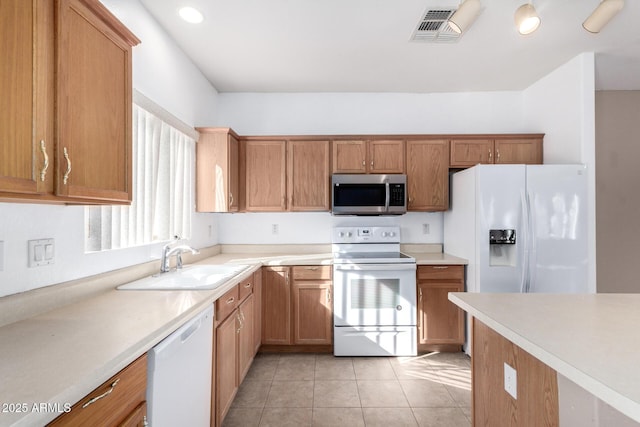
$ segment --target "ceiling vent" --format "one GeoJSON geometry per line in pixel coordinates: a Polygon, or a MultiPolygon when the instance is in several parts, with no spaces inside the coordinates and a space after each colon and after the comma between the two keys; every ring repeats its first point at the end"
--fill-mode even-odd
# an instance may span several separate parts
{"type": "Polygon", "coordinates": [[[453,31],[448,24],[448,19],[455,13],[456,9],[446,8],[440,8],[438,9],[428,9],[423,16],[413,33],[411,39],[413,41],[440,43],[448,43],[455,42],[459,39],[461,35],[453,31]]]}

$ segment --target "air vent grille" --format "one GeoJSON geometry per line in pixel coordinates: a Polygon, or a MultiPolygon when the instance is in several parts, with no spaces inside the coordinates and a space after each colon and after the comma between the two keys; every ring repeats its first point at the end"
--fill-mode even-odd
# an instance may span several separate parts
{"type": "Polygon", "coordinates": [[[444,8],[437,9],[428,9],[424,14],[413,33],[411,39],[413,41],[417,41],[439,43],[447,43],[456,42],[461,36],[452,30],[447,23],[448,19],[455,13],[456,9],[444,8]]]}

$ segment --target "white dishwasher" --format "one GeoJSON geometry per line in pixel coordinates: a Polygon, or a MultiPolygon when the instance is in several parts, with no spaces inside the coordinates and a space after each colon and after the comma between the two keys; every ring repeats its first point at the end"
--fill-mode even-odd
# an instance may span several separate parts
{"type": "Polygon", "coordinates": [[[150,350],[148,354],[148,378],[147,397],[149,422],[151,427],[172,427],[177,426],[204,427],[210,425],[213,332],[213,304],[150,350]]]}

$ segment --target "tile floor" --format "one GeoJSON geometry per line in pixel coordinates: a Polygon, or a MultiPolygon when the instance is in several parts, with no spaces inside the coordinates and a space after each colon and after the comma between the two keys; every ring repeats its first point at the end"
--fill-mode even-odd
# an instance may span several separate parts
{"type": "Polygon", "coordinates": [[[336,357],[329,354],[258,354],[223,423],[223,427],[247,426],[382,426],[386,427],[407,426],[467,427],[471,425],[471,399],[470,360],[464,353],[432,353],[410,358],[336,357]]]}

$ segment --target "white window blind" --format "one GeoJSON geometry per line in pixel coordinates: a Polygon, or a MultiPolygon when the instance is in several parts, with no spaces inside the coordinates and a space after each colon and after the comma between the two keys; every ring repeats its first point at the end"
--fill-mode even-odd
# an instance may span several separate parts
{"type": "Polygon", "coordinates": [[[195,140],[191,138],[139,106],[134,104],[133,109],[133,198],[131,206],[88,206],[85,211],[86,251],[96,251],[136,246],[169,239],[176,235],[186,239],[191,237],[191,219],[194,203],[194,190],[195,140]]]}

